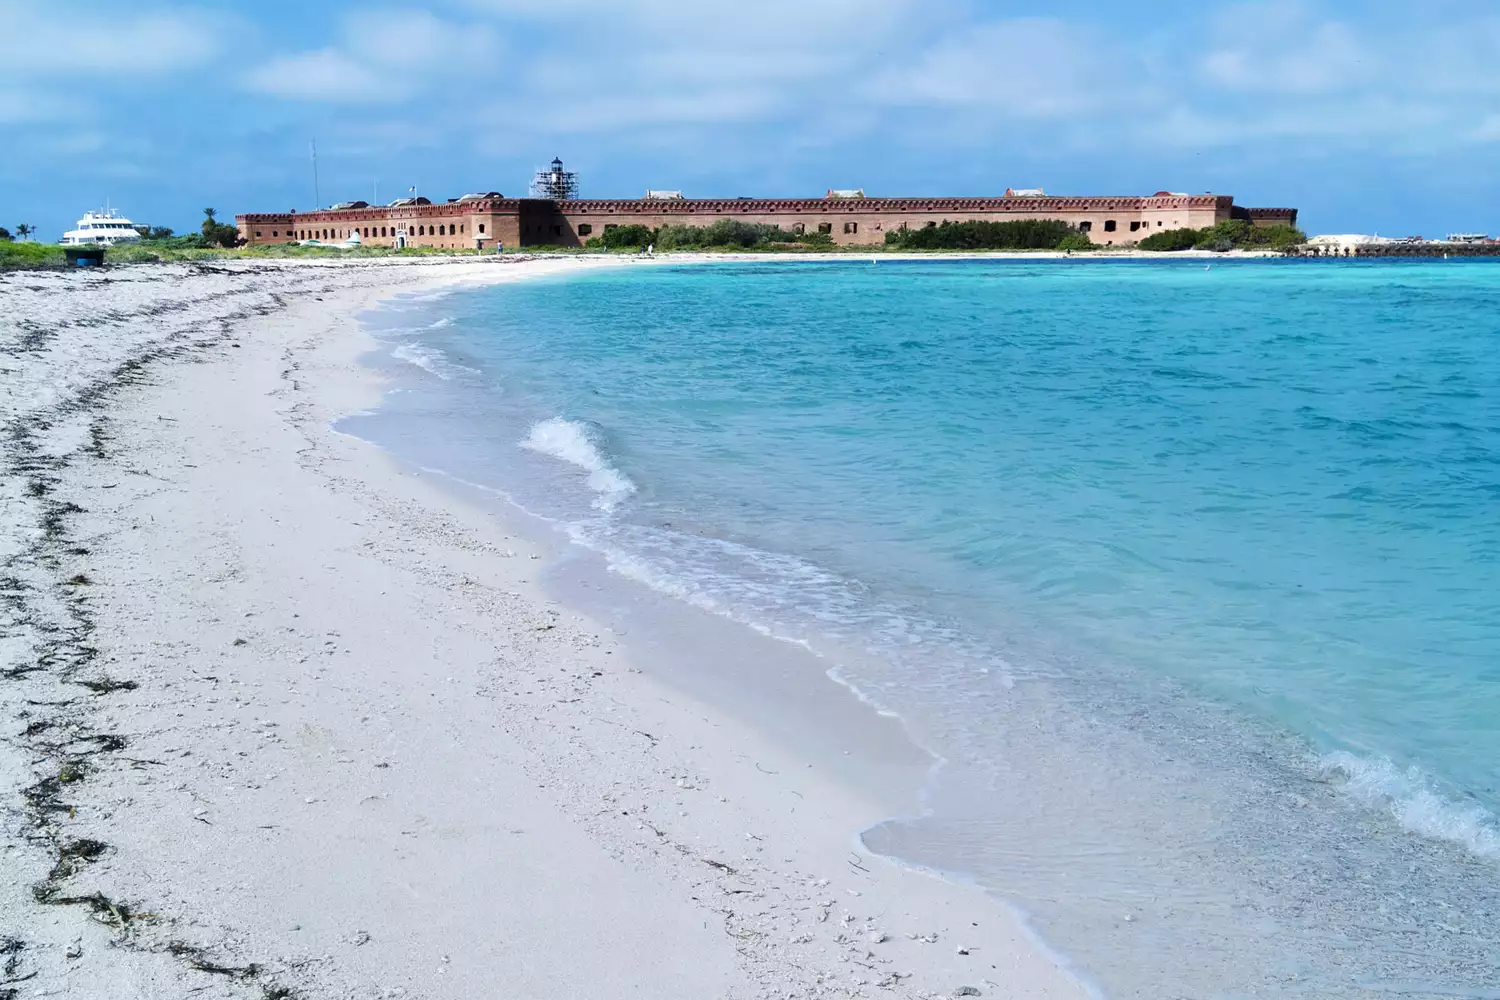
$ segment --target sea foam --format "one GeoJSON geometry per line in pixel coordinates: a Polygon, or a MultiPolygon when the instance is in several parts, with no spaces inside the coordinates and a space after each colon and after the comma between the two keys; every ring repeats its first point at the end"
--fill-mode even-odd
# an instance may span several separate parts
{"type": "Polygon", "coordinates": [[[1401,768],[1386,758],[1367,759],[1348,752],[1340,751],[1325,755],[1321,761],[1323,773],[1344,779],[1344,789],[1358,801],[1370,807],[1385,809],[1406,829],[1425,837],[1457,844],[1475,855],[1488,858],[1500,858],[1500,825],[1494,815],[1477,803],[1460,803],[1441,794],[1416,767],[1401,768]]]}
{"type": "Polygon", "coordinates": [[[408,342],[396,346],[391,352],[392,357],[422,369],[444,381],[451,380],[457,373],[479,374],[479,370],[454,363],[439,349],[416,342],[408,342]]]}
{"type": "Polygon", "coordinates": [[[607,461],[596,433],[588,424],[557,417],[533,423],[526,438],[519,443],[521,447],[562,460],[586,471],[588,487],[596,494],[593,506],[605,512],[611,511],[626,497],[635,492],[635,483],[607,461]]]}

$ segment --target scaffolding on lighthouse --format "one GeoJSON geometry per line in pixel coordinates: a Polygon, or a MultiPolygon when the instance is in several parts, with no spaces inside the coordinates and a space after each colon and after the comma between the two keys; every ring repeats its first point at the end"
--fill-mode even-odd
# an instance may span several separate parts
{"type": "Polygon", "coordinates": [[[565,171],[560,158],[554,158],[548,169],[538,170],[534,175],[531,185],[531,193],[533,197],[559,201],[576,199],[578,191],[577,173],[565,171]]]}

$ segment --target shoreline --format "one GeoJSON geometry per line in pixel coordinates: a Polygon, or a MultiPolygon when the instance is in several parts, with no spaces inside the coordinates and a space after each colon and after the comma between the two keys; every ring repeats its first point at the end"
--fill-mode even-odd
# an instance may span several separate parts
{"type": "MultiPolygon", "coordinates": [[[[1002,260],[1145,260],[1194,259],[1223,260],[1275,258],[1318,259],[1314,254],[1293,254],[1280,250],[1235,250],[1223,252],[1193,249],[1178,251],[1145,251],[1130,247],[1077,251],[1037,250],[886,250],[882,244],[834,251],[663,250],[650,257],[640,252],[587,250],[580,248],[519,248],[502,255],[480,255],[465,251],[437,251],[408,255],[396,253],[364,254],[353,251],[342,257],[340,248],[329,246],[330,253],[277,255],[251,252],[203,250],[153,261],[131,260],[109,263],[108,268],[198,265],[202,266],[331,267],[409,267],[523,263],[533,261],[579,260],[621,263],[636,261],[688,262],[789,260],[818,261],[862,260],[867,257],[890,261],[989,259],[1002,260]]],[[[0,274],[68,270],[62,263],[39,261],[33,263],[0,265],[0,274]]]]}
{"type": "MultiPolygon", "coordinates": [[[[1243,714],[1131,662],[1084,655],[1047,635],[987,629],[984,613],[966,616],[956,632],[1023,673],[1015,688],[968,684],[927,689],[923,670],[899,669],[823,633],[824,588],[794,588],[806,557],[791,532],[758,531],[715,500],[758,498],[754,487],[696,495],[670,434],[656,435],[624,406],[654,379],[638,365],[611,365],[612,334],[587,316],[608,315],[619,329],[650,326],[648,315],[630,304],[674,301],[679,281],[686,301],[723,283],[761,301],[783,286],[775,267],[734,267],[716,272],[679,268],[470,295],[393,310],[371,361],[398,387],[380,416],[343,425],[407,458],[518,494],[600,555],[606,565],[557,566],[563,602],[613,624],[645,603],[657,618],[628,630],[627,645],[657,631],[703,651],[698,663],[674,664],[671,655],[648,659],[674,683],[700,686],[727,675],[702,698],[789,742],[818,730],[825,706],[800,686],[772,696],[779,718],[760,708],[762,677],[750,664],[718,662],[748,635],[732,628],[685,630],[680,602],[623,593],[642,584],[760,632],[790,637],[828,657],[803,671],[819,678],[831,663],[910,725],[915,741],[940,749],[948,765],[930,781],[920,817],[904,801],[890,806],[893,818],[863,831],[862,842],[881,853],[988,889],[1022,908],[1046,939],[1084,960],[1119,995],[1148,995],[1164,982],[1204,994],[1223,982],[1262,983],[1302,996],[1310,970],[1327,979],[1320,996],[1353,995],[1369,953],[1419,933],[1430,956],[1392,980],[1444,983],[1471,975],[1486,935],[1470,922],[1412,927],[1382,905],[1397,898],[1412,910],[1454,904],[1483,913],[1484,892],[1470,890],[1476,860],[1449,858],[1454,844],[1420,840],[1390,805],[1360,801],[1360,774],[1333,770],[1318,748],[1256,713],[1243,714]],[[615,475],[642,496],[598,523],[589,508],[613,510],[615,475]],[[1367,929],[1370,946],[1349,953],[1330,939],[1350,925],[1367,929]],[[530,405],[502,402],[512,385],[535,385],[530,405]],[[780,602],[753,591],[772,566],[780,602]],[[737,555],[715,559],[721,541],[768,557],[737,555]],[[957,728],[977,719],[1000,723],[959,737],[957,728]],[[597,386],[597,400],[574,392],[578,376],[597,386]],[[546,457],[533,460],[509,447],[522,440],[546,457]],[[1325,885],[1311,914],[1308,885],[1325,885]],[[536,316],[541,326],[512,322],[514,315],[536,316]],[[415,340],[427,359],[408,356],[415,340]],[[601,371],[586,371],[597,350],[601,371]],[[1348,872],[1366,872],[1351,889],[1348,872]]],[[[872,585],[861,597],[862,612],[927,622],[921,606],[889,607],[880,600],[880,566],[834,554],[811,557],[810,570],[872,585]]],[[[693,346],[685,362],[709,364],[715,342],[690,310],[662,333],[693,346]]],[[[945,647],[932,677],[963,677],[962,645],[945,647]]],[[[928,274],[962,274],[933,265],[887,276],[893,288],[910,288],[928,274]]],[[[800,268],[798,281],[839,283],[859,270],[800,268]]],[[[658,371],[684,357],[654,334],[658,371]]],[[[775,314],[756,318],[767,331],[795,329],[775,314]]],[[[821,745],[805,753],[838,761],[841,750],[821,745]]],[[[869,271],[858,284],[884,289],[880,271],[869,271]]],[[[692,454],[714,454],[713,441],[695,442],[692,454]]],[[[1091,283],[1077,271],[1053,280],[1091,283]]],[[[1245,275],[1281,273],[1269,264],[1245,275]]],[[[895,770],[889,788],[908,784],[895,770]]],[[[1197,285],[1190,267],[1178,279],[1197,285]]]]}
{"type": "Polygon", "coordinates": [[[378,402],[381,387],[357,359],[371,343],[354,316],[392,294],[638,262],[636,258],[542,256],[529,260],[233,262],[112,269],[104,274],[0,274],[0,293],[18,300],[27,390],[6,415],[10,618],[0,699],[24,741],[2,752],[6,784],[31,790],[25,809],[7,811],[6,851],[21,878],[0,896],[0,935],[16,939],[21,995],[187,996],[207,985],[238,995],[508,996],[512,995],[933,996],[971,985],[987,996],[1086,996],[1086,992],[989,896],[850,848],[877,805],[799,753],[660,678],[649,656],[544,591],[536,579],[560,558],[496,509],[464,503],[372,446],[330,428],[333,420],[378,402]],[[120,320],[95,328],[79,322],[109,298],[120,320]]]}

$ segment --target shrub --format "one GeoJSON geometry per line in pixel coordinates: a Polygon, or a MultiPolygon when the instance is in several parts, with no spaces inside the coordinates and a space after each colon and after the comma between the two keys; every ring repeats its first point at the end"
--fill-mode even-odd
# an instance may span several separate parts
{"type": "Polygon", "coordinates": [[[628,224],[606,229],[602,235],[591,239],[585,245],[601,245],[608,249],[630,249],[643,248],[655,242],[655,233],[650,227],[639,224],[628,224]],[[595,239],[601,242],[595,244],[595,239]]]}
{"type": "Polygon", "coordinates": [[[1138,242],[1138,248],[1146,251],[1173,252],[1192,249],[1202,237],[1203,231],[1190,228],[1157,231],[1138,242]]]}
{"type": "Polygon", "coordinates": [[[1250,222],[1240,219],[1229,219],[1218,223],[1201,231],[1196,248],[1224,252],[1242,245],[1249,238],[1250,222]]]}
{"type": "Polygon", "coordinates": [[[765,242],[795,241],[794,237],[774,225],[748,223],[734,219],[719,219],[701,231],[704,246],[749,248],[765,242]]]}
{"type": "Polygon", "coordinates": [[[918,229],[897,230],[887,234],[886,243],[905,249],[954,249],[958,250],[1009,249],[1056,249],[1063,240],[1076,232],[1067,223],[1059,220],[1015,220],[1011,221],[986,221],[944,222],[936,226],[918,229]]]}
{"type": "Polygon", "coordinates": [[[1098,249],[1085,232],[1074,231],[1063,237],[1053,249],[1060,251],[1080,252],[1098,249]]]}
{"type": "Polygon", "coordinates": [[[0,268],[36,268],[62,265],[65,259],[63,249],[60,245],[31,242],[2,241],[0,245],[0,268]]]}
{"type": "Polygon", "coordinates": [[[0,226],[0,241],[8,242],[13,240],[13,237],[11,233],[7,228],[0,226]]]}
{"type": "Polygon", "coordinates": [[[814,246],[832,246],[832,236],[824,233],[798,234],[788,232],[774,225],[751,223],[735,219],[721,219],[703,227],[674,224],[663,225],[656,235],[656,247],[665,250],[711,249],[745,249],[803,245],[814,246]]]}
{"type": "Polygon", "coordinates": [[[1252,226],[1247,235],[1247,245],[1275,249],[1283,249],[1306,242],[1306,234],[1292,226],[1283,224],[1261,227],[1252,226]]]}
{"type": "Polygon", "coordinates": [[[1158,232],[1141,240],[1137,247],[1150,251],[1177,251],[1192,249],[1226,252],[1237,249],[1281,249],[1305,242],[1305,234],[1291,226],[1281,225],[1258,227],[1243,219],[1230,219],[1204,229],[1183,228],[1158,232]]]}
{"type": "Polygon", "coordinates": [[[143,239],[138,245],[160,250],[204,249],[209,246],[201,235],[195,234],[187,234],[180,236],[174,236],[159,238],[143,239]]]}
{"type": "Polygon", "coordinates": [[[216,218],[216,209],[207,207],[204,211],[205,218],[201,226],[201,239],[205,245],[227,248],[233,248],[239,245],[241,241],[237,228],[230,225],[219,223],[216,218]]]}

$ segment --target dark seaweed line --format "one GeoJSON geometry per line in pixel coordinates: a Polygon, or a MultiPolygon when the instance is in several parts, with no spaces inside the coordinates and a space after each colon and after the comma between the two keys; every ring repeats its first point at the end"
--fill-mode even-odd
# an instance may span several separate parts
{"type": "MultiPolygon", "coordinates": [[[[95,731],[91,717],[101,699],[137,687],[134,681],[114,679],[92,671],[99,651],[89,642],[96,627],[88,591],[91,579],[81,572],[62,580],[65,565],[89,554],[69,537],[69,522],[84,509],[52,495],[74,457],[46,455],[35,436],[60,417],[85,413],[91,417],[90,440],[80,453],[95,460],[107,459],[109,438],[103,407],[119,390],[145,382],[151,365],[187,358],[232,339],[235,324],[252,316],[269,314],[286,305],[285,299],[272,292],[270,304],[249,306],[217,318],[217,333],[177,331],[119,363],[72,398],[45,411],[14,419],[0,437],[0,458],[6,471],[25,483],[26,493],[37,504],[38,537],[0,569],[0,623],[8,635],[29,633],[36,637],[34,659],[0,673],[0,680],[20,683],[43,677],[79,686],[90,693],[57,701],[22,700],[18,715],[25,726],[11,742],[27,749],[36,761],[33,783],[20,791],[29,840],[49,852],[54,861],[48,875],[31,890],[38,904],[80,907],[120,932],[119,945],[143,952],[169,955],[193,970],[237,980],[257,989],[263,1000],[291,1000],[294,991],[267,978],[258,964],[235,966],[215,961],[203,949],[175,940],[159,947],[146,944],[132,934],[137,924],[169,923],[171,918],[97,892],[80,895],[64,894],[65,884],[111,850],[109,844],[90,838],[70,839],[65,822],[73,810],[65,799],[70,788],[117,763],[117,755],[129,745],[125,735],[95,731]],[[49,585],[26,582],[27,569],[51,578],[49,585]]],[[[37,974],[18,975],[26,942],[9,937],[0,941],[5,974],[0,983],[0,1000],[19,997],[19,986],[37,974]]],[[[176,311],[180,308],[143,311],[120,319],[138,319],[176,311]]],[[[257,290],[253,287],[206,297],[215,301],[257,290]]],[[[39,351],[50,336],[30,328],[39,351]]],[[[239,272],[202,268],[215,274],[239,272]]]]}

